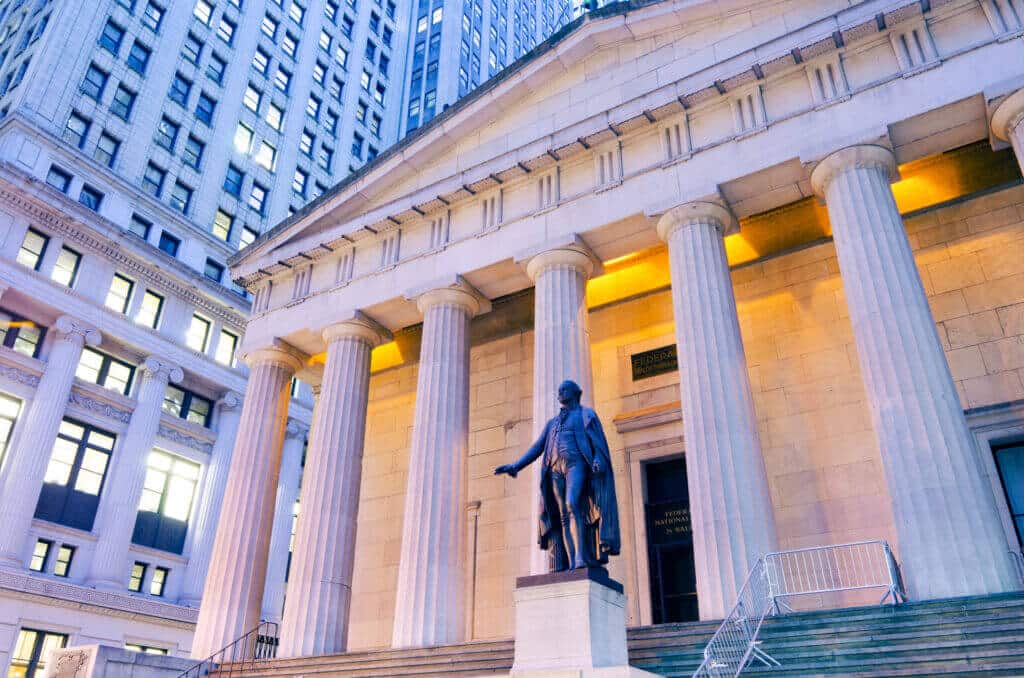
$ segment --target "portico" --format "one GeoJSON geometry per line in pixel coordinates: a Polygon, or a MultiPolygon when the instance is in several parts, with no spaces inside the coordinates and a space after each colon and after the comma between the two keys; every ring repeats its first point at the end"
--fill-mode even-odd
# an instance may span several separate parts
{"type": "MultiPolygon", "coordinates": [[[[647,535],[633,459],[684,459],[695,591],[702,619],[722,618],[758,556],[778,548],[878,537],[894,543],[912,599],[1006,591],[1016,585],[1005,512],[980,456],[963,409],[1022,398],[1018,357],[1000,344],[965,366],[963,333],[978,333],[973,316],[1024,302],[1004,278],[1024,273],[991,250],[1023,237],[1018,215],[986,229],[948,226],[959,208],[968,220],[1024,201],[1008,140],[1020,151],[1020,97],[1010,63],[1024,57],[1021,41],[956,42],[963,34],[936,29],[928,68],[905,60],[893,35],[966,20],[945,3],[892,11],[883,29],[872,13],[831,13],[809,2],[800,32],[777,27],[737,41],[715,4],[668,2],[589,21],[487,91],[474,96],[248,248],[232,270],[256,295],[244,348],[252,370],[200,619],[196,657],[256,626],[283,437],[288,377],[319,384],[282,631],[281,654],[306,657],[361,646],[423,646],[508,635],[513,577],[544,567],[534,545],[533,486],[490,476],[490,468],[516,459],[554,410],[554,386],[568,377],[583,385],[585,400],[618,429],[609,434],[623,518],[623,552],[611,574],[626,582],[632,623],[650,623],[649,582],[639,583],[647,535]],[[674,345],[679,368],[645,375],[630,370],[632,355],[674,345]],[[735,52],[705,68],[654,45],[731,48],[735,52]],[[973,279],[955,256],[992,256],[973,279]],[[963,78],[963,56],[986,65],[983,76],[963,78]],[[467,503],[480,501],[475,537],[468,540],[467,503]],[[636,78],[638,63],[672,77],[636,78]],[[817,68],[843,75],[824,90],[817,68]]],[[[1024,330],[997,319],[1002,339],[1024,330]]]]}

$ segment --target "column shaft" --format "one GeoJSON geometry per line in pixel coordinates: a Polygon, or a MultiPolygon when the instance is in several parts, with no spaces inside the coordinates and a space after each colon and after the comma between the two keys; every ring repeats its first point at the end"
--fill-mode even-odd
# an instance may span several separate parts
{"type": "Polygon", "coordinates": [[[218,404],[217,436],[207,465],[202,491],[190,531],[189,561],[185,573],[179,603],[192,607],[198,607],[201,601],[206,575],[213,547],[222,499],[224,495],[232,453],[240,419],[242,398],[237,393],[229,392],[218,404]]]}
{"type": "Polygon", "coordinates": [[[237,436],[198,620],[192,650],[193,658],[204,658],[224,647],[255,627],[259,623],[276,494],[288,408],[290,381],[302,362],[286,350],[274,348],[254,352],[246,357],[250,370],[239,430],[237,436]]]}
{"type": "Polygon", "coordinates": [[[679,364],[687,472],[693,534],[699,609],[702,619],[721,618],[730,610],[752,566],[760,556],[777,548],[775,526],[733,290],[722,235],[733,216],[725,209],[709,203],[693,203],[673,209],[658,222],[659,233],[668,241],[679,364]]]}
{"type": "Polygon", "coordinates": [[[326,331],[327,355],[319,401],[315,411],[301,501],[302,508],[298,523],[279,654],[285,657],[308,656],[342,652],[346,649],[356,537],[372,348],[387,334],[366,321],[352,321],[333,326],[326,331]]]}
{"type": "Polygon", "coordinates": [[[289,568],[289,551],[294,505],[299,495],[299,484],[302,473],[302,452],[308,428],[293,420],[288,422],[283,450],[275,506],[261,616],[264,620],[280,622],[285,600],[285,586],[289,568]]]}
{"type": "MultiPolygon", "coordinates": [[[[558,413],[557,388],[564,380],[572,380],[581,386],[583,405],[593,405],[593,382],[586,296],[586,284],[595,267],[594,259],[580,251],[568,249],[556,249],[537,256],[528,263],[527,270],[535,284],[533,403],[533,440],[538,437],[549,419],[558,413]]],[[[538,547],[537,532],[540,510],[539,501],[530,501],[529,541],[530,545],[530,574],[542,574],[550,571],[550,554],[538,547]]],[[[530,488],[539,488],[542,464],[538,462],[530,466],[530,488]]]]}
{"type": "Polygon", "coordinates": [[[859,360],[893,508],[903,574],[910,598],[923,599],[968,595],[1010,590],[1015,578],[1006,540],[1001,530],[992,490],[982,475],[975,445],[967,425],[890,184],[896,165],[890,150],[875,146],[859,146],[832,154],[815,169],[812,179],[816,192],[826,199],[859,360]]]}
{"type": "Polygon", "coordinates": [[[19,568],[23,566],[26,555],[26,542],[54,442],[64,414],[74,379],[75,372],[85,344],[98,345],[102,337],[97,330],[67,316],[61,316],[55,323],[57,338],[52,347],[44,370],[30,405],[27,409],[17,445],[9,451],[0,480],[0,566],[19,568]]]}
{"type": "Polygon", "coordinates": [[[183,374],[179,367],[150,355],[141,366],[142,375],[137,394],[137,403],[111,469],[111,480],[107,483],[97,522],[99,538],[91,565],[88,583],[97,588],[119,589],[124,587],[129,577],[128,554],[147,471],[147,459],[158,433],[162,407],[168,383],[181,381],[183,374]]]}
{"type": "Polygon", "coordinates": [[[1024,174],[1024,89],[1020,89],[1003,100],[993,113],[991,124],[991,128],[996,137],[1010,142],[1014,150],[1015,155],[1022,172],[1024,174]]]}
{"type": "Polygon", "coordinates": [[[435,645],[460,641],[464,630],[465,509],[468,466],[469,343],[470,319],[476,307],[474,298],[460,290],[446,289],[427,293],[418,300],[424,317],[412,440],[409,467],[392,645],[397,648],[435,645]]]}

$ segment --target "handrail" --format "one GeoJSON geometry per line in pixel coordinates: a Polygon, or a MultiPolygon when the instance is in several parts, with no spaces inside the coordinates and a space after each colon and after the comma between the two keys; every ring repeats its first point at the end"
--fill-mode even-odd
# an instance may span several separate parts
{"type": "Polygon", "coordinates": [[[739,593],[737,601],[706,646],[702,663],[693,674],[693,678],[737,676],[755,659],[768,666],[778,666],[779,662],[761,648],[758,636],[765,617],[794,610],[786,601],[792,597],[882,588],[885,592],[878,604],[889,601],[894,605],[906,600],[898,566],[887,542],[880,539],[844,544],[779,551],[766,554],[757,560],[739,593]]]}
{"type": "Polygon", "coordinates": [[[275,658],[278,644],[278,623],[265,621],[217,652],[180,674],[177,678],[201,678],[216,670],[219,677],[231,676],[236,670],[241,671],[248,667],[253,667],[255,662],[275,658]],[[228,664],[226,671],[218,669],[223,664],[228,664]]]}

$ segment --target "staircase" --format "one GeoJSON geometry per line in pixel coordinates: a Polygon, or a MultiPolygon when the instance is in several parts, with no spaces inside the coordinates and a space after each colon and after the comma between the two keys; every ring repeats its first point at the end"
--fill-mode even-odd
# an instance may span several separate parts
{"type": "MultiPolygon", "coordinates": [[[[797,613],[767,619],[761,631],[762,648],[782,663],[782,667],[769,670],[755,665],[743,673],[752,676],[864,676],[1024,676],[1024,593],[909,603],[897,607],[885,606],[797,613]]],[[[513,642],[509,640],[476,642],[422,649],[368,651],[312,658],[267,660],[241,670],[227,663],[209,675],[218,677],[259,678],[302,676],[306,678],[413,676],[420,678],[468,678],[507,674],[512,665],[513,642]]],[[[704,647],[718,624],[702,622],[634,628],[628,631],[630,661],[634,666],[671,678],[689,677],[700,663],[704,647]]]]}

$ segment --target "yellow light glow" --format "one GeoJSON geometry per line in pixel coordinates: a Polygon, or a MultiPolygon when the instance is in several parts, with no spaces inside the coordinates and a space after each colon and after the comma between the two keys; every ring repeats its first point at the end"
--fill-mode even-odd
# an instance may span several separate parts
{"type": "Polygon", "coordinates": [[[402,352],[397,342],[393,341],[379,345],[372,351],[371,358],[371,373],[401,365],[405,361],[402,352]]]}

